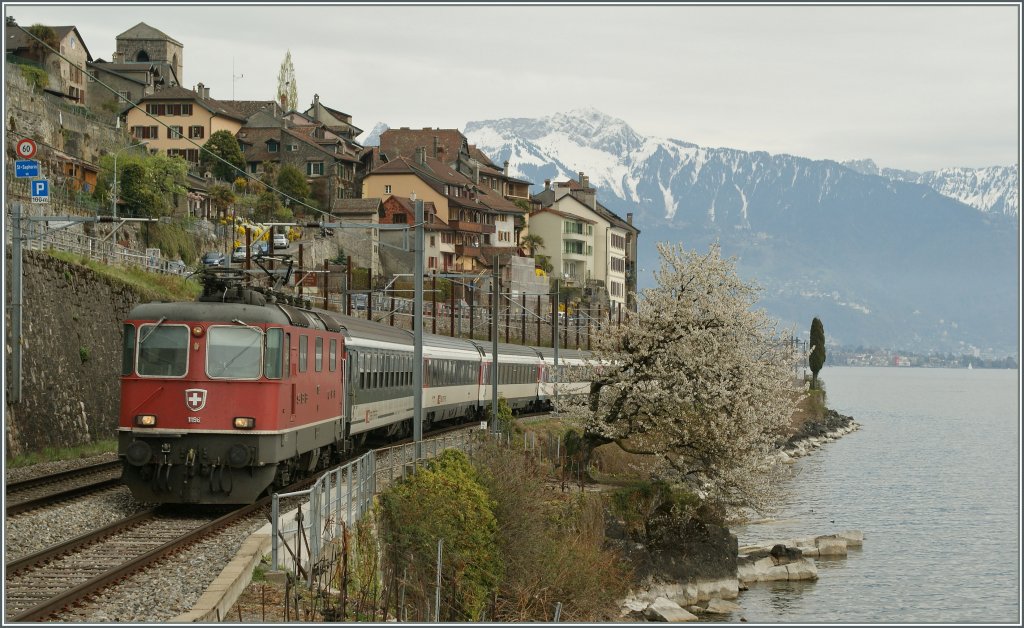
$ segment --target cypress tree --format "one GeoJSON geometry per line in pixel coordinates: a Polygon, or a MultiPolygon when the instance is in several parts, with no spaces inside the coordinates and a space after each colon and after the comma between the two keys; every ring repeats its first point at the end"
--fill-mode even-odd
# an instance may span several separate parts
{"type": "Polygon", "coordinates": [[[825,342],[825,337],[823,325],[819,318],[815,317],[812,322],[810,332],[810,339],[811,351],[809,357],[809,363],[812,373],[812,389],[817,389],[817,377],[819,372],[823,366],[826,359],[825,342]]]}

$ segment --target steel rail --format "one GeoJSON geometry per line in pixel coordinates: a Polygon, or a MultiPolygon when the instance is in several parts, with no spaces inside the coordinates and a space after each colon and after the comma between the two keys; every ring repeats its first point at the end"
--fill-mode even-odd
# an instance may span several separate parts
{"type": "Polygon", "coordinates": [[[41,508],[63,501],[117,486],[122,483],[121,478],[118,477],[80,486],[64,491],[47,495],[17,503],[7,505],[5,509],[6,515],[10,517],[41,508]]]}

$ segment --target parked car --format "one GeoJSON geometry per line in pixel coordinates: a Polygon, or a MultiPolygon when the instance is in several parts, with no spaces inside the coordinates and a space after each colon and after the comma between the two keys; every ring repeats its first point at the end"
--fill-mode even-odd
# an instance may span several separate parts
{"type": "Polygon", "coordinates": [[[204,254],[201,261],[204,266],[223,266],[225,263],[225,255],[218,251],[211,251],[204,254]]]}
{"type": "Polygon", "coordinates": [[[269,243],[265,242],[258,242],[253,245],[253,256],[259,258],[270,254],[269,243]]]}
{"type": "Polygon", "coordinates": [[[186,270],[186,264],[181,260],[171,260],[166,263],[166,272],[173,274],[183,274],[186,270]]]}
{"type": "Polygon", "coordinates": [[[273,249],[279,249],[288,248],[289,244],[290,244],[287,236],[283,233],[275,233],[273,236],[273,249]]]}
{"type": "Polygon", "coordinates": [[[231,262],[244,262],[247,256],[247,248],[244,244],[239,246],[235,247],[231,255],[231,262]]]}

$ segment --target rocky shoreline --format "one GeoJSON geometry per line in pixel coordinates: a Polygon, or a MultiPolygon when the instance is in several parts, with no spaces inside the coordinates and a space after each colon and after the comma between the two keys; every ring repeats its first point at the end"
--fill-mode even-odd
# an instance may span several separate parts
{"type": "MultiPolygon", "coordinates": [[[[705,615],[728,615],[743,610],[734,600],[753,582],[777,580],[813,580],[819,578],[814,558],[845,556],[849,547],[861,547],[864,538],[862,533],[854,530],[835,534],[789,539],[762,545],[738,547],[737,539],[725,527],[689,524],[685,529],[672,529],[670,542],[643,545],[618,540],[624,552],[639,568],[638,579],[641,585],[620,602],[620,617],[627,621],[698,621],[705,615]]],[[[777,454],[777,463],[788,464],[862,427],[850,417],[828,409],[822,419],[806,421],[799,431],[786,441],[777,454]]]]}

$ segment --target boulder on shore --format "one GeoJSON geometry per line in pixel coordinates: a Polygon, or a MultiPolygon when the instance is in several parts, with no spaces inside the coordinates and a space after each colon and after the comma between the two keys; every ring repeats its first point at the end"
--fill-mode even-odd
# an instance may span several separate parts
{"type": "Polygon", "coordinates": [[[643,612],[644,617],[651,621],[679,622],[694,621],[698,619],[697,616],[684,609],[674,602],[664,597],[657,597],[643,612]]]}

